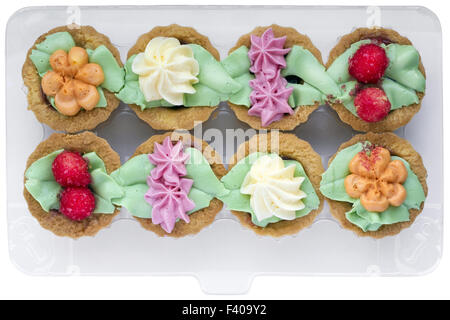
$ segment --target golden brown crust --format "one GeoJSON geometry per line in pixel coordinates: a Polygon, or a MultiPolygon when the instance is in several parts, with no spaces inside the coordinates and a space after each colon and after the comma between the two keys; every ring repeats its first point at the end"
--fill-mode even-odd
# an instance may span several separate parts
{"type": "Polygon", "coordinates": [[[120,66],[122,66],[119,51],[111,43],[108,37],[98,32],[91,26],[82,26],[78,28],[69,28],[67,25],[55,28],[40,36],[29,50],[24,64],[22,70],[22,74],[24,83],[28,88],[28,109],[32,110],[39,121],[46,124],[55,130],[73,133],[81,131],[94,129],[97,125],[107,120],[112,112],[118,107],[120,101],[116,98],[114,94],[105,89],[103,90],[107,101],[107,108],[95,108],[90,111],[81,110],[76,116],[65,116],[60,113],[50,106],[42,92],[41,87],[41,79],[33,63],[29,57],[33,49],[35,49],[37,44],[45,40],[46,36],[54,33],[66,31],[70,33],[75,41],[76,45],[88,49],[94,49],[101,45],[105,45],[111,52],[120,66]]]}
{"type": "Polygon", "coordinates": [[[183,44],[197,44],[201,46],[212,54],[216,59],[216,60],[220,60],[220,55],[216,48],[214,48],[209,39],[209,38],[197,32],[194,28],[182,26],[176,24],[172,24],[168,26],[158,26],[154,28],[149,32],[144,34],[139,37],[135,45],[128,51],[127,60],[133,55],[144,52],[147,45],[153,38],[158,37],[172,37],[176,38],[183,44]]]}
{"type": "MultiPolygon", "coordinates": [[[[138,105],[130,104],[131,109],[135,112],[140,119],[147,123],[153,128],[157,130],[166,130],[185,129],[189,130],[193,128],[196,122],[203,122],[209,119],[210,115],[218,106],[211,106],[189,107],[175,108],[157,107],[146,109],[142,111],[138,105]]],[[[129,50],[127,59],[134,55],[145,51],[146,46],[150,40],[156,37],[172,37],[176,38],[183,44],[197,44],[203,47],[213,55],[216,60],[220,60],[220,56],[218,52],[213,46],[207,37],[199,33],[194,28],[180,26],[176,24],[166,26],[159,26],[154,28],[149,32],[144,34],[139,37],[135,45],[129,50]]]]}
{"type": "Polygon", "coordinates": [[[241,121],[247,123],[251,127],[255,129],[267,129],[294,130],[298,125],[307,121],[310,114],[316,110],[319,106],[319,104],[312,106],[305,106],[297,107],[293,115],[285,116],[278,121],[273,122],[264,128],[261,123],[261,118],[256,116],[250,116],[248,113],[249,108],[245,106],[241,105],[236,105],[228,102],[229,106],[234,112],[237,118],[241,121]]]}
{"type": "MultiPolygon", "coordinates": [[[[385,147],[390,151],[392,156],[398,156],[406,160],[410,165],[411,169],[417,176],[423,188],[426,196],[428,192],[427,183],[426,185],[427,172],[423,164],[421,156],[416,152],[408,141],[399,137],[392,133],[368,133],[356,135],[348,141],[342,144],[334,155],[330,159],[328,165],[330,165],[338,152],[346,148],[359,142],[369,141],[373,144],[385,147]]],[[[327,202],[329,203],[332,215],[337,219],[344,228],[351,230],[359,236],[369,236],[375,238],[381,238],[398,234],[401,230],[410,226],[414,221],[418,215],[422,212],[424,204],[422,203],[420,210],[414,209],[410,209],[410,221],[397,223],[389,225],[384,225],[376,231],[371,231],[365,232],[357,226],[346,219],[345,213],[351,210],[352,205],[350,203],[337,201],[326,198],[327,202]]]]}
{"type": "Polygon", "coordinates": [[[129,106],[136,114],[139,118],[151,126],[154,130],[167,130],[182,129],[191,130],[198,123],[207,121],[211,115],[218,107],[154,107],[146,109],[143,112],[138,105],[130,104],[129,106]]]}
{"type": "MultiPolygon", "coordinates": [[[[397,109],[389,113],[388,116],[381,121],[373,123],[368,123],[352,114],[343,104],[337,103],[329,104],[335,110],[343,123],[349,124],[355,130],[365,132],[378,132],[393,131],[407,124],[411,119],[420,109],[424,93],[417,92],[419,103],[397,109]]],[[[344,53],[352,44],[361,40],[373,38],[378,38],[385,39],[393,43],[397,43],[403,45],[412,45],[410,40],[402,36],[394,30],[376,27],[378,28],[359,28],[349,34],[342,37],[334,48],[330,52],[328,60],[326,64],[326,68],[330,67],[337,57],[344,53]]],[[[420,59],[419,68],[420,72],[426,77],[424,66],[420,59]]]]}
{"type": "MultiPolygon", "coordinates": [[[[209,207],[200,210],[188,216],[191,218],[189,223],[179,220],[170,234],[164,231],[160,225],[153,224],[151,219],[146,219],[135,217],[146,230],[154,231],[158,236],[181,237],[198,233],[200,230],[209,225],[214,221],[216,215],[221,211],[223,204],[220,200],[214,198],[210,203],[209,207]]],[[[194,147],[201,151],[210,164],[213,171],[219,180],[221,178],[226,174],[226,170],[222,163],[220,156],[203,140],[195,138],[189,134],[174,132],[169,132],[162,135],[157,135],[153,136],[138,147],[132,157],[142,154],[146,154],[153,153],[154,147],[154,143],[156,142],[161,144],[167,136],[171,136],[173,142],[181,140],[185,145],[194,147]]]]}
{"type": "Polygon", "coordinates": [[[276,152],[283,158],[287,158],[298,161],[302,165],[316,192],[320,200],[320,205],[318,209],[312,211],[306,216],[290,221],[282,221],[269,224],[264,228],[254,225],[251,220],[251,215],[246,212],[231,210],[231,211],[245,227],[249,228],[259,235],[278,237],[297,233],[301,230],[311,225],[316,217],[321,211],[323,207],[324,198],[319,189],[320,186],[321,176],[324,171],[320,155],[316,153],[309,143],[298,138],[294,134],[279,133],[278,144],[276,138],[272,138],[273,133],[254,135],[248,142],[246,142],[239,146],[237,152],[230,160],[229,171],[239,161],[250,154],[258,151],[269,152],[276,152]],[[276,148],[279,144],[278,150],[272,150],[272,146],[276,148]],[[270,142],[274,139],[273,144],[270,142]]]}
{"type": "MultiPolygon", "coordinates": [[[[228,103],[238,119],[248,124],[255,129],[269,129],[292,130],[300,124],[306,122],[310,114],[319,107],[319,103],[308,106],[297,106],[295,109],[295,113],[291,115],[285,115],[281,120],[273,122],[269,126],[265,127],[262,126],[260,117],[252,116],[248,115],[248,107],[241,105],[236,105],[230,102],[228,103]]],[[[293,28],[284,27],[274,24],[270,26],[263,26],[257,27],[251,32],[240,37],[234,47],[229,50],[229,54],[242,46],[251,47],[251,35],[261,36],[268,28],[272,28],[275,37],[279,37],[286,36],[285,48],[290,48],[295,45],[303,46],[303,47],[311,52],[322,65],[323,63],[321,53],[313,44],[309,37],[300,33],[293,28]]]]}
{"type": "MultiPolygon", "coordinates": [[[[62,149],[77,151],[81,153],[94,152],[104,161],[107,172],[110,173],[120,167],[120,157],[110,146],[107,141],[90,132],[85,132],[75,135],[71,135],[59,133],[54,133],[46,140],[40,143],[34,151],[29,157],[27,161],[26,170],[37,160],[57,150],[62,149]]],[[[115,216],[121,211],[118,207],[113,214],[93,214],[89,217],[81,221],[74,221],[69,219],[62,214],[54,212],[45,212],[40,205],[24,187],[23,193],[30,212],[38,221],[42,227],[51,231],[58,236],[65,236],[73,238],[78,238],[84,236],[93,236],[101,229],[109,225],[115,216]]]]}

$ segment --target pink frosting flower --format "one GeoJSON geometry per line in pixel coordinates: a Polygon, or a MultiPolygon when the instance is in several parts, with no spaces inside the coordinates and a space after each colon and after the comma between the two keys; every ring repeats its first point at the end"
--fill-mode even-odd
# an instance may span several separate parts
{"type": "Polygon", "coordinates": [[[283,48],[286,40],[286,36],[275,38],[271,27],[265,31],[261,37],[251,35],[251,47],[248,53],[249,58],[252,64],[250,71],[256,74],[260,72],[265,73],[268,79],[275,77],[278,69],[286,67],[286,62],[284,57],[290,50],[290,48],[285,49],[283,48]]]}
{"type": "Polygon", "coordinates": [[[163,180],[156,180],[149,176],[147,182],[150,188],[143,198],[152,206],[152,224],[160,224],[161,226],[167,233],[171,233],[178,218],[183,220],[188,223],[190,222],[189,216],[186,213],[194,209],[196,204],[191,200],[187,196],[193,184],[193,180],[183,178],[179,180],[179,184],[175,185],[166,185],[163,180]]]}
{"type": "Polygon", "coordinates": [[[250,71],[254,73],[256,78],[249,83],[253,90],[250,95],[251,107],[247,113],[251,116],[257,116],[261,118],[261,123],[264,128],[273,122],[281,119],[284,114],[293,114],[294,112],[287,102],[294,88],[286,88],[287,82],[280,74],[280,70],[286,67],[285,55],[290,52],[290,48],[284,49],[286,37],[275,38],[271,27],[265,31],[261,37],[251,35],[251,47],[248,53],[251,64],[250,71]]]}
{"type": "Polygon", "coordinates": [[[154,153],[148,155],[150,162],[155,165],[147,179],[147,183],[149,188],[144,197],[147,202],[152,206],[152,224],[159,224],[167,233],[171,233],[178,218],[188,223],[190,220],[187,213],[195,208],[195,203],[187,197],[193,184],[193,179],[181,178],[187,174],[187,172],[185,164],[189,158],[189,154],[184,152],[182,142],[178,140],[177,144],[173,145],[170,137],[166,137],[162,145],[155,142],[154,153]]]}
{"type": "Polygon", "coordinates": [[[170,137],[166,137],[162,145],[155,142],[154,147],[154,153],[148,155],[150,162],[156,166],[151,172],[152,178],[156,180],[163,178],[167,185],[178,185],[181,176],[186,176],[186,169],[185,164],[189,158],[189,155],[183,152],[183,145],[181,141],[178,141],[177,144],[173,145],[170,137]]]}
{"type": "Polygon", "coordinates": [[[286,88],[287,81],[279,75],[280,71],[279,69],[275,78],[269,80],[262,74],[257,74],[256,78],[249,83],[253,90],[250,95],[250,99],[252,106],[247,113],[252,116],[257,116],[261,118],[262,126],[266,126],[273,122],[281,119],[284,114],[293,114],[294,112],[288,103],[289,96],[290,96],[294,88],[286,88]]]}

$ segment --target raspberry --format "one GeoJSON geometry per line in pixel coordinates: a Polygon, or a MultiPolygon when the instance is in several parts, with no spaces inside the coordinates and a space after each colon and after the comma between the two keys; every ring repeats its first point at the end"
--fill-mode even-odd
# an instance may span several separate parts
{"type": "Polygon", "coordinates": [[[79,153],[75,152],[68,151],[64,151],[58,155],[53,162],[52,167],[52,171],[56,181],[63,187],[76,186],[87,186],[91,182],[91,178],[90,174],[88,170],[88,163],[83,159],[79,153]]]}
{"type": "Polygon", "coordinates": [[[349,60],[349,73],[355,78],[359,81],[363,83],[368,83],[375,84],[380,80],[389,64],[389,61],[383,48],[375,44],[371,43],[372,44],[366,44],[361,46],[349,60]]]}
{"type": "Polygon", "coordinates": [[[60,212],[70,219],[73,220],[79,221],[84,219],[91,215],[95,208],[95,198],[92,192],[88,188],[84,187],[68,187],[61,192],[60,205],[60,212]]]}
{"type": "Polygon", "coordinates": [[[354,100],[354,104],[358,115],[361,119],[367,122],[376,122],[381,120],[387,116],[390,110],[391,105],[384,91],[378,88],[374,87],[370,87],[362,90],[358,93],[354,100]]]}

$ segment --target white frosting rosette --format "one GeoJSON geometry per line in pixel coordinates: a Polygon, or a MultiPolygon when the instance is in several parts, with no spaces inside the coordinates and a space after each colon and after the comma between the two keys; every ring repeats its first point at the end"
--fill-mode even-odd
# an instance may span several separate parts
{"type": "Polygon", "coordinates": [[[148,43],[144,52],[137,55],[132,64],[132,71],[139,75],[139,86],[147,101],[153,101],[163,99],[174,105],[183,105],[183,96],[185,93],[192,94],[196,92],[195,88],[192,85],[198,82],[199,65],[194,56],[192,49],[187,45],[182,45],[177,38],[155,37],[148,43]]]}
{"type": "Polygon", "coordinates": [[[240,191],[241,193],[250,195],[250,205],[256,216],[259,221],[275,216],[284,220],[292,220],[296,218],[296,211],[303,209],[305,206],[302,200],[307,194],[300,189],[301,185],[305,179],[304,177],[294,177],[295,165],[290,165],[286,167],[281,157],[274,155],[265,155],[256,160],[247,174],[242,184],[240,191]]]}

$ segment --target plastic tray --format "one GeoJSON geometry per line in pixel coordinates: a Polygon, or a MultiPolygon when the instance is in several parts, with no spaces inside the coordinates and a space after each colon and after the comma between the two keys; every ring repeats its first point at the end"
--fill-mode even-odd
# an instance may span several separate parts
{"type": "MultiPolygon", "coordinates": [[[[33,275],[191,275],[197,277],[203,290],[208,293],[242,293],[248,290],[254,275],[367,275],[390,276],[421,275],[432,271],[439,262],[442,251],[443,202],[442,45],[440,22],[432,12],[422,7],[311,7],[287,6],[281,7],[230,6],[112,7],[30,7],[16,12],[9,20],[6,37],[7,201],[10,257],[20,270],[33,275]],[[124,208],[109,228],[100,231],[97,236],[75,240],[57,237],[41,227],[28,211],[22,192],[26,160],[37,144],[50,135],[52,130],[38,122],[32,112],[27,110],[26,91],[21,78],[21,70],[27,51],[37,37],[53,27],[74,22],[93,26],[100,32],[108,35],[125,60],[127,51],[140,35],[159,25],[177,24],[195,27],[199,32],[208,36],[223,58],[241,35],[249,32],[255,27],[275,23],[296,28],[300,32],[308,35],[321,51],[325,62],[330,50],[340,37],[357,27],[377,24],[394,29],[409,38],[421,54],[427,74],[427,89],[421,110],[408,125],[396,132],[399,136],[407,138],[422,156],[428,172],[429,194],[422,213],[413,225],[396,236],[378,240],[357,237],[350,231],[344,229],[331,217],[327,203],[312,226],[296,235],[277,239],[259,236],[241,226],[225,207],[214,223],[196,235],[179,239],[161,238],[142,228],[124,208]]],[[[311,115],[308,122],[298,127],[293,133],[309,142],[322,157],[324,165],[342,142],[346,141],[356,133],[340,121],[335,112],[326,106],[322,106],[311,115]]],[[[131,109],[122,104],[106,122],[93,131],[107,140],[120,155],[122,162],[126,161],[138,145],[157,132],[138,119],[131,109]]],[[[224,145],[214,138],[220,132],[224,137],[238,127],[248,135],[254,133],[247,125],[238,121],[225,102],[203,126],[204,139],[211,142],[226,160],[234,153],[238,143],[244,140],[243,134],[239,139],[227,139],[224,145]]]]}

